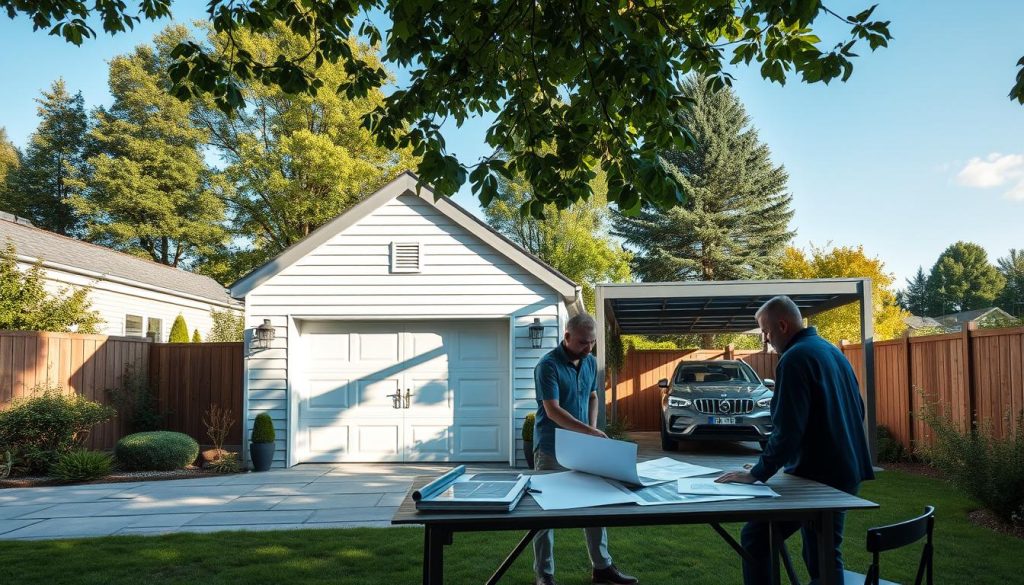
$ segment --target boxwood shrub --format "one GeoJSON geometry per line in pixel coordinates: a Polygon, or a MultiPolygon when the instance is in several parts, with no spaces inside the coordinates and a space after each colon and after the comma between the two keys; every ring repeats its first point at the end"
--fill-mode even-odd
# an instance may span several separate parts
{"type": "Polygon", "coordinates": [[[154,431],[137,433],[125,436],[115,446],[115,457],[119,465],[125,470],[154,471],[165,471],[181,469],[193,463],[198,456],[199,446],[197,442],[186,434],[168,431],[154,431]]]}

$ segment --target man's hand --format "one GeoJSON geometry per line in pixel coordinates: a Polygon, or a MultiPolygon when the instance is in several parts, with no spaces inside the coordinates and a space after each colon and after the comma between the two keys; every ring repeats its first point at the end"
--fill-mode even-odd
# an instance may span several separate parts
{"type": "Polygon", "coordinates": [[[602,438],[609,438],[604,432],[599,429],[595,427],[588,427],[588,434],[602,438]]]}
{"type": "Polygon", "coordinates": [[[716,483],[734,483],[753,484],[758,480],[748,471],[742,471],[740,472],[729,472],[724,474],[715,480],[716,483]]]}

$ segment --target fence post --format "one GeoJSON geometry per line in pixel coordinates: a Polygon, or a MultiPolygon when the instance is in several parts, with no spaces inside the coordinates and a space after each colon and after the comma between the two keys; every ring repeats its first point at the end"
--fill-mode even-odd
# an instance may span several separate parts
{"type": "Polygon", "coordinates": [[[913,406],[914,402],[914,392],[912,382],[912,363],[910,337],[908,333],[905,333],[902,338],[903,342],[903,354],[905,361],[905,369],[906,375],[905,380],[906,390],[906,394],[908,401],[906,417],[908,421],[907,434],[907,443],[906,448],[912,451],[914,440],[916,423],[914,410],[913,406]]]}
{"type": "Polygon", "coordinates": [[[734,360],[734,344],[728,344],[724,350],[724,359],[729,360],[734,360]]]}
{"type": "Polygon", "coordinates": [[[977,422],[977,408],[975,391],[975,386],[973,382],[973,353],[971,345],[971,332],[976,329],[976,323],[968,321],[964,323],[961,329],[961,337],[963,348],[963,360],[964,386],[967,397],[967,416],[969,417],[967,429],[972,429],[976,428],[977,422]]]}

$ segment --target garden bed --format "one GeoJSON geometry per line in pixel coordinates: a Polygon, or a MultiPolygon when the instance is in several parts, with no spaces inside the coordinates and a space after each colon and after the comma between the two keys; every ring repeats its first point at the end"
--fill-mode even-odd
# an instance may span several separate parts
{"type": "Polygon", "coordinates": [[[193,466],[187,468],[170,471],[114,471],[109,475],[93,481],[68,483],[51,476],[29,476],[0,479],[0,489],[52,486],[81,485],[146,481],[154,481],[188,479],[216,476],[232,475],[224,473],[206,470],[193,466]]]}

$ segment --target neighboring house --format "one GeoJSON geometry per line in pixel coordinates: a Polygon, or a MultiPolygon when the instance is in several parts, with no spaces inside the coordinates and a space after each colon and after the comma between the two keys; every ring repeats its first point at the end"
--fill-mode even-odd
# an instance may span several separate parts
{"type": "Polygon", "coordinates": [[[1002,309],[997,306],[939,316],[933,319],[950,332],[960,332],[964,323],[973,323],[979,328],[991,327],[1016,322],[1016,318],[1002,309]]]}
{"type": "Polygon", "coordinates": [[[932,331],[943,328],[942,324],[932,318],[924,316],[911,315],[902,319],[907,326],[911,334],[916,331],[932,331]]]}
{"type": "Polygon", "coordinates": [[[225,288],[209,277],[184,271],[141,258],[33,227],[27,220],[0,211],[0,246],[14,243],[19,267],[26,269],[39,261],[44,269],[47,289],[54,293],[61,288],[88,287],[91,306],[103,320],[98,333],[115,336],[149,336],[158,341],[166,343],[174,320],[179,314],[183,315],[191,333],[197,328],[205,338],[212,326],[212,310],[242,312],[242,306],[230,297],[225,288]]]}
{"type": "Polygon", "coordinates": [[[304,462],[442,461],[447,462],[496,461],[523,464],[521,429],[524,416],[536,410],[533,369],[538,359],[559,342],[567,317],[583,309],[579,286],[499,234],[445,196],[435,200],[428,187],[417,195],[415,175],[407,172],[230,287],[231,295],[245,302],[246,332],[268,320],[275,329],[273,346],[246,359],[245,433],[248,437],[256,414],[269,413],[278,432],[274,466],[290,466],[304,462]],[[532,349],[528,329],[537,317],[545,327],[542,349],[532,349]]]}

